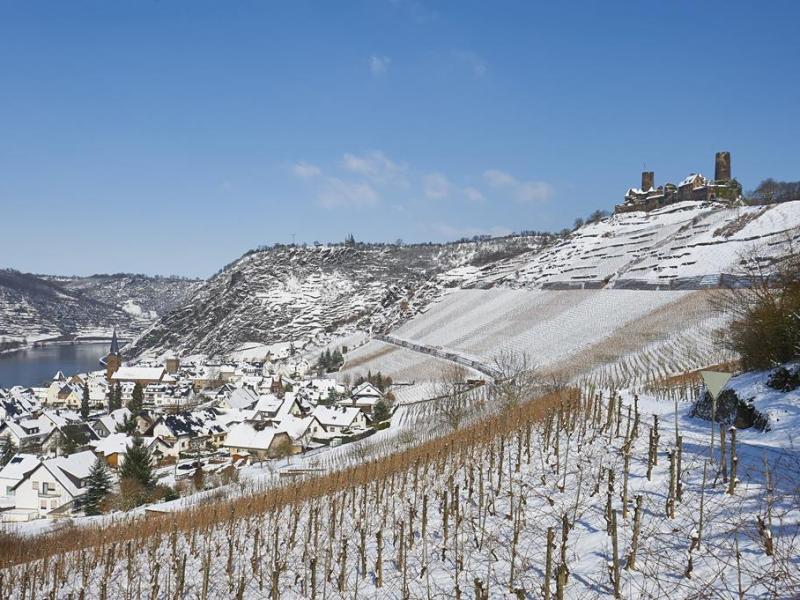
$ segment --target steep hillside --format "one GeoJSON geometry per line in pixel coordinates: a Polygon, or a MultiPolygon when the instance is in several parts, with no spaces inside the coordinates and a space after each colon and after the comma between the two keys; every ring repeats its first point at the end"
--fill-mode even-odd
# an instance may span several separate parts
{"type": "Polygon", "coordinates": [[[124,335],[133,335],[143,330],[160,315],[168,312],[184,301],[187,296],[200,283],[181,279],[151,278],[135,275],[96,276],[85,278],[64,278],[32,275],[10,270],[0,270],[0,337],[6,343],[17,343],[61,336],[86,335],[108,335],[113,327],[117,327],[124,335]]]}
{"type": "Polygon", "coordinates": [[[482,263],[497,257],[528,253],[543,246],[548,240],[532,236],[517,237],[443,245],[373,245],[301,247],[281,246],[249,253],[225,269],[196,291],[191,302],[161,319],[134,344],[131,353],[140,353],[148,349],[174,348],[187,352],[213,353],[232,350],[244,343],[270,343],[295,340],[299,343],[318,338],[347,325],[356,325],[362,328],[390,329],[404,321],[437,296],[445,286],[436,276],[454,267],[482,263]]]}
{"type": "MultiPolygon", "coordinates": [[[[188,352],[228,352],[245,343],[260,343],[321,341],[344,326],[389,333],[445,296],[450,288],[488,289],[497,287],[536,290],[615,289],[688,291],[723,285],[736,280],[740,255],[754,251],[764,260],[788,251],[800,225],[800,201],[765,207],[726,208],[719,204],[685,202],[647,213],[637,212],[616,215],[586,226],[564,238],[514,237],[446,245],[279,247],[248,254],[203,285],[185,307],[161,319],[134,344],[133,353],[173,348],[188,352]]],[[[474,305],[457,308],[459,314],[487,315],[486,298],[474,295],[474,305]]],[[[513,314],[535,309],[522,294],[521,305],[504,308],[513,314]]],[[[514,330],[514,336],[524,336],[526,331],[514,330]]],[[[653,308],[665,304],[663,299],[653,303],[653,308]]]]}
{"type": "Polygon", "coordinates": [[[768,206],[727,208],[715,203],[683,202],[648,213],[634,212],[615,215],[581,228],[562,241],[536,253],[525,254],[477,268],[460,269],[446,275],[446,280],[464,287],[490,287],[498,285],[550,289],[594,289],[606,287],[634,289],[698,289],[717,286],[734,280],[739,270],[738,264],[740,256],[754,250],[764,259],[788,252],[792,243],[800,239],[800,201],[768,206]]]}
{"type": "Polygon", "coordinates": [[[49,278],[62,284],[64,288],[78,295],[121,308],[135,320],[149,323],[166,314],[183,304],[202,283],[202,280],[173,277],[152,277],[134,274],[119,274],[117,275],[96,275],[80,278],[49,278]]]}

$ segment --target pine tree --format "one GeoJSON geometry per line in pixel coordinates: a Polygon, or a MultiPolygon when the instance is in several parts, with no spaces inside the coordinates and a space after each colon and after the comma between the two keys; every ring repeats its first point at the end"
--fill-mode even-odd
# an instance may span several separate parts
{"type": "Polygon", "coordinates": [[[131,435],[135,433],[136,429],[137,421],[135,415],[130,415],[125,418],[123,422],[117,425],[116,429],[117,433],[125,433],[131,435]]]}
{"type": "Polygon", "coordinates": [[[154,483],[151,462],[151,458],[149,450],[145,447],[141,437],[135,436],[132,445],[128,448],[124,463],[120,469],[120,479],[130,479],[135,481],[145,488],[151,487],[154,483]]]}
{"type": "Polygon", "coordinates": [[[18,453],[18,449],[15,443],[11,439],[7,438],[0,454],[0,467],[3,467],[10,462],[10,460],[18,453]]]}
{"type": "Polygon", "coordinates": [[[141,384],[138,381],[133,388],[131,401],[128,403],[128,407],[131,412],[135,415],[142,411],[143,403],[143,389],[141,384]]]}
{"type": "Polygon", "coordinates": [[[83,387],[83,391],[82,395],[80,411],[81,416],[84,420],[88,418],[89,414],[89,390],[88,383],[85,383],[83,387]]]}
{"type": "Polygon", "coordinates": [[[87,490],[83,498],[83,504],[86,515],[95,515],[100,514],[99,508],[102,501],[109,493],[112,485],[111,476],[104,460],[98,457],[89,475],[87,486],[87,490]]]}
{"type": "Polygon", "coordinates": [[[379,399],[374,406],[372,415],[374,423],[378,423],[386,420],[390,418],[391,414],[390,407],[388,403],[383,399],[379,399]]]}
{"type": "Polygon", "coordinates": [[[122,408],[122,391],[121,384],[117,383],[114,389],[114,406],[113,410],[116,410],[122,408]]]}

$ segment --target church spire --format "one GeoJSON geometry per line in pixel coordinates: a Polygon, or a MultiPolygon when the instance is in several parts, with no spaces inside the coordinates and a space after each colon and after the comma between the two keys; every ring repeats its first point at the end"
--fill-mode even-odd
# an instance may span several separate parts
{"type": "Polygon", "coordinates": [[[111,355],[119,356],[120,352],[119,351],[119,345],[115,328],[114,328],[111,341],[110,352],[111,355]]]}

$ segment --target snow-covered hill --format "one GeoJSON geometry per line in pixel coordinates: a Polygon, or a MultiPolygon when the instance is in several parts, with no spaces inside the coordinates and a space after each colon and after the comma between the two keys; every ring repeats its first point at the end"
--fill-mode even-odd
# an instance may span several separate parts
{"type": "MultiPolygon", "coordinates": [[[[183,308],[162,318],[135,343],[133,353],[171,348],[190,353],[230,352],[243,344],[267,344],[294,340],[301,345],[309,341],[322,343],[345,327],[388,333],[448,295],[450,288],[522,288],[532,290],[589,290],[610,289],[686,291],[718,286],[736,280],[741,255],[754,251],[767,262],[770,256],[785,253],[800,235],[800,201],[764,207],[729,208],[715,203],[683,202],[650,213],[636,212],[617,215],[583,227],[564,238],[513,237],[445,245],[375,245],[302,247],[278,247],[247,254],[203,285],[183,308]]],[[[458,309],[459,316],[472,311],[491,319],[491,306],[483,307],[488,298],[476,293],[473,304],[458,309]]],[[[643,295],[642,306],[655,309],[665,303],[667,296],[656,301],[643,295]]],[[[530,299],[521,294],[522,305],[506,307],[511,312],[525,311],[530,299]]],[[[638,305],[627,309],[640,314],[638,305]]]]}
{"type": "Polygon", "coordinates": [[[192,301],[159,321],[134,344],[132,353],[170,348],[190,352],[214,353],[233,350],[246,343],[268,344],[295,340],[299,345],[312,340],[321,341],[330,333],[347,326],[388,330],[403,322],[438,296],[447,284],[435,277],[452,268],[473,264],[482,264],[497,257],[528,253],[546,243],[546,239],[533,236],[518,236],[507,238],[451,244],[322,246],[310,247],[279,246],[247,254],[212,278],[193,295],[192,301]]]}
{"type": "Polygon", "coordinates": [[[145,329],[159,316],[168,312],[183,302],[199,282],[177,278],[155,278],[125,274],[79,278],[40,276],[9,270],[0,270],[0,337],[7,342],[33,341],[61,336],[86,335],[110,335],[111,328],[116,327],[126,335],[133,335],[145,329]]]}
{"type": "Polygon", "coordinates": [[[716,286],[737,276],[739,257],[755,248],[763,258],[785,253],[800,237],[800,201],[767,206],[727,208],[719,204],[688,202],[678,203],[648,213],[634,212],[619,214],[582,227],[567,238],[536,253],[523,254],[479,268],[458,269],[444,275],[447,280],[465,287],[489,287],[498,285],[552,289],[599,288],[607,287],[637,289],[695,289],[716,286]]]}

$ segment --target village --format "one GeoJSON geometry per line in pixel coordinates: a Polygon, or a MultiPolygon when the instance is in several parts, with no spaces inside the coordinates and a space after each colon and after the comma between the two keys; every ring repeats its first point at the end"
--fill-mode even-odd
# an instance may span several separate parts
{"type": "Polygon", "coordinates": [[[288,464],[294,456],[316,452],[363,439],[388,426],[395,405],[390,380],[377,373],[339,383],[332,374],[341,365],[346,348],[322,352],[316,365],[291,363],[288,350],[259,360],[182,360],[170,352],[156,361],[131,366],[124,364],[115,332],[108,355],[100,361],[105,370],[68,375],[58,371],[47,386],[0,388],[0,521],[10,523],[131,509],[137,505],[173,499],[238,480],[238,471],[247,466],[288,464]],[[144,457],[145,467],[132,464],[144,457]]]}

